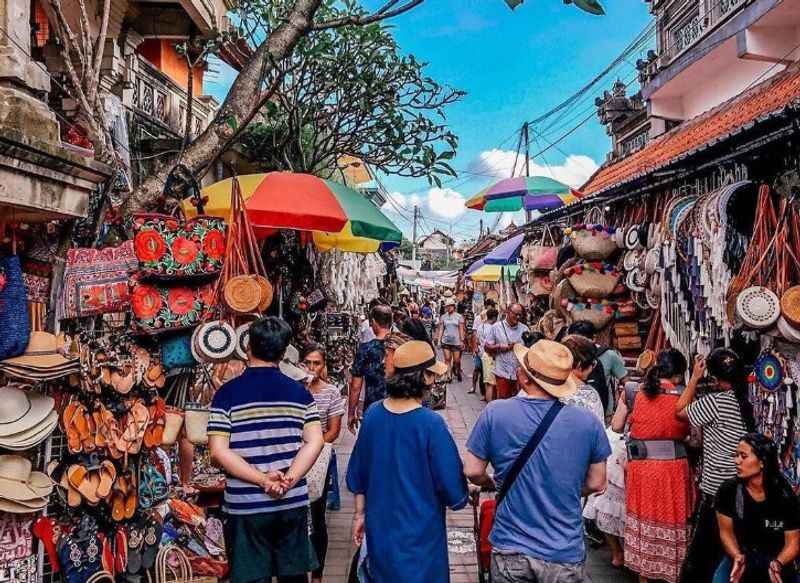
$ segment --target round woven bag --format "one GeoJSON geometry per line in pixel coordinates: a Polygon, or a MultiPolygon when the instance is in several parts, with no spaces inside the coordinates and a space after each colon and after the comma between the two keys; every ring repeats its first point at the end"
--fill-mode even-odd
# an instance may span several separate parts
{"type": "Polygon", "coordinates": [[[273,287],[269,281],[263,276],[257,275],[255,277],[256,281],[260,288],[261,295],[258,310],[263,313],[271,304],[273,299],[273,287]]]}
{"type": "Polygon", "coordinates": [[[783,338],[789,342],[794,343],[800,343],[800,331],[787,321],[783,315],[777,320],[777,328],[783,338]]]}
{"type": "Polygon", "coordinates": [[[619,227],[615,232],[613,236],[614,241],[618,248],[623,249],[625,248],[625,230],[619,227]]]}
{"type": "Polygon", "coordinates": [[[793,326],[800,329],[800,286],[793,286],[784,292],[780,301],[781,312],[786,321],[793,326]]]}
{"type": "Polygon", "coordinates": [[[638,268],[634,268],[632,271],[628,272],[625,282],[627,287],[631,290],[637,292],[645,292],[645,287],[641,283],[641,276],[638,268]]]}
{"type": "Polygon", "coordinates": [[[645,272],[649,275],[653,275],[658,268],[660,261],[660,249],[656,248],[652,248],[647,251],[645,258],[644,263],[645,272]]]}
{"type": "Polygon", "coordinates": [[[764,329],[774,326],[781,314],[781,304],[776,294],[767,288],[758,286],[754,286],[742,290],[736,299],[736,314],[747,327],[755,329],[764,329]]]}
{"type": "Polygon", "coordinates": [[[781,386],[784,378],[784,373],[782,365],[779,359],[772,352],[765,352],[757,359],[753,367],[753,372],[757,380],[762,387],[770,391],[775,391],[781,386]]]}
{"type": "Polygon", "coordinates": [[[626,230],[625,235],[625,247],[630,250],[638,249],[642,246],[640,245],[639,230],[639,225],[633,225],[626,230]]]}
{"type": "Polygon", "coordinates": [[[568,276],[569,282],[578,296],[586,298],[599,299],[605,298],[612,294],[621,276],[617,273],[603,273],[596,271],[584,270],[580,273],[572,273],[572,275],[568,276]]]}
{"type": "Polygon", "coordinates": [[[248,323],[240,325],[236,329],[236,343],[235,350],[236,356],[242,360],[247,361],[248,359],[247,353],[249,346],[249,328],[252,323],[248,323]]]}
{"type": "Polygon", "coordinates": [[[629,250],[624,254],[623,259],[623,267],[625,271],[631,271],[639,265],[641,257],[641,251],[637,250],[629,250]]]}
{"type": "Polygon", "coordinates": [[[244,314],[254,312],[259,306],[262,299],[262,288],[254,276],[246,275],[231,278],[225,285],[223,291],[223,297],[226,305],[234,312],[244,314]]]}
{"type": "Polygon", "coordinates": [[[236,333],[232,326],[226,322],[213,321],[200,326],[197,334],[196,351],[202,361],[211,362],[223,362],[229,359],[233,355],[236,345],[236,333]]]}
{"type": "Polygon", "coordinates": [[[580,257],[589,261],[598,261],[606,259],[617,249],[617,245],[612,236],[605,231],[597,232],[593,230],[577,230],[572,233],[572,243],[576,253],[580,257]]]}
{"type": "Polygon", "coordinates": [[[569,318],[571,323],[580,321],[584,321],[592,323],[596,331],[598,331],[604,328],[613,320],[614,316],[613,314],[604,309],[597,309],[593,306],[589,305],[586,309],[574,309],[569,312],[569,318]]]}

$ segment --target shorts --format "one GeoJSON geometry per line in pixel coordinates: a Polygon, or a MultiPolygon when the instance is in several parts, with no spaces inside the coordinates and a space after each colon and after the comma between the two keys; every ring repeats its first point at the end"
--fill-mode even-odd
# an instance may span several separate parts
{"type": "Polygon", "coordinates": [[[474,358],[474,370],[480,372],[482,369],[482,359],[480,355],[476,354],[475,354],[473,358],[474,358]]]}
{"type": "Polygon", "coordinates": [[[449,344],[442,344],[441,348],[444,350],[447,350],[451,352],[460,352],[462,351],[462,347],[461,345],[449,344]]]}
{"type": "Polygon", "coordinates": [[[225,540],[230,570],[229,578],[237,583],[249,583],[272,578],[306,574],[319,566],[309,536],[308,507],[304,506],[299,508],[247,515],[227,515],[225,522],[225,540]]]}
{"type": "Polygon", "coordinates": [[[495,365],[494,358],[485,351],[481,358],[482,362],[483,379],[485,384],[496,385],[495,369],[495,365]]]}
{"type": "Polygon", "coordinates": [[[533,581],[545,583],[584,583],[591,580],[586,576],[584,563],[559,563],[549,562],[536,558],[520,554],[509,554],[492,552],[491,576],[493,583],[525,583],[533,581]]]}

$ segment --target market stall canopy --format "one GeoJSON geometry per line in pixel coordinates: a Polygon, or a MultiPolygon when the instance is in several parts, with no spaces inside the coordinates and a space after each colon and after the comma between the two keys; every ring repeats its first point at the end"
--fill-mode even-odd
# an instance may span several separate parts
{"type": "Polygon", "coordinates": [[[464,203],[467,208],[489,212],[515,212],[523,209],[541,211],[552,210],[576,201],[582,196],[579,192],[564,184],[551,178],[541,176],[519,177],[504,179],[484,189],[464,203]]]}
{"type": "Polygon", "coordinates": [[[511,265],[517,263],[525,236],[523,232],[504,242],[487,254],[483,262],[488,265],[511,265]]]}
{"type": "MultiPolygon", "coordinates": [[[[403,234],[377,207],[356,191],[334,181],[322,179],[312,175],[286,172],[274,172],[263,174],[242,175],[238,177],[248,216],[258,236],[266,236],[276,229],[283,228],[318,232],[313,237],[324,249],[335,248],[348,251],[371,252],[377,250],[381,242],[400,243],[403,234]]],[[[207,214],[229,217],[232,177],[203,189],[202,195],[209,198],[204,210],[207,214]]],[[[189,200],[183,202],[185,213],[191,217],[198,213],[189,200]]]]}
{"type": "Polygon", "coordinates": [[[518,265],[483,265],[475,271],[467,276],[474,281],[479,282],[499,282],[501,279],[505,281],[513,281],[516,277],[520,268],[518,265]]]}

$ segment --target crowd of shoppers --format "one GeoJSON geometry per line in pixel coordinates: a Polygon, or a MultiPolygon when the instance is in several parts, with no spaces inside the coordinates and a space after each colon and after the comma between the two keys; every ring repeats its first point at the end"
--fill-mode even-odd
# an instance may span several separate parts
{"type": "Polygon", "coordinates": [[[326,489],[310,504],[305,477],[325,444],[338,440],[346,407],[348,427],[357,437],[347,471],[347,486],[355,496],[354,542],[360,547],[352,567],[361,582],[449,582],[446,510],[462,508],[479,489],[497,490],[491,511],[491,570],[493,583],[587,582],[584,521],[592,521],[610,546],[613,566],[633,570],[641,582],[796,583],[794,562],[800,552],[800,506],[780,468],[777,449],[769,438],[754,432],[754,413],[747,396],[747,371],[738,354],[726,348],[693,360],[691,370],[682,352],[663,349],[634,382],[619,353],[597,343],[594,328],[583,323],[571,326],[554,341],[529,330],[523,305],[510,304],[501,315],[491,302],[476,314],[470,333],[454,299],[447,297],[432,338],[428,331],[435,316],[431,305],[408,302],[399,310],[380,302],[372,303],[353,365],[348,403],[327,380],[324,348],[314,344],[302,350],[302,372],[294,376],[282,363],[291,336],[287,324],[276,318],[262,318],[252,326],[248,369],[215,394],[209,424],[211,456],[226,471],[226,538],[233,582],[249,583],[275,576],[280,583],[323,582],[327,554],[326,489]],[[424,405],[436,378],[461,376],[461,353],[470,347],[478,370],[471,392],[480,388],[487,403],[469,435],[463,460],[443,418],[424,405]],[[700,477],[696,485],[690,460],[692,430],[702,432],[700,477]],[[446,362],[438,361],[435,347],[441,347],[446,362]]]}

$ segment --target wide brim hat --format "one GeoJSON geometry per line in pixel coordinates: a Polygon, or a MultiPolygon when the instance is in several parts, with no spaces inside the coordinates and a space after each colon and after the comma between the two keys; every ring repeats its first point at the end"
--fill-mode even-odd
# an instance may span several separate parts
{"type": "Polygon", "coordinates": [[[572,374],[573,368],[573,356],[569,349],[560,343],[548,340],[539,340],[529,349],[521,344],[514,344],[514,353],[524,372],[539,386],[553,397],[562,398],[575,394],[577,390],[577,385],[572,374]]]}
{"type": "Polygon", "coordinates": [[[429,343],[417,340],[413,340],[404,343],[395,350],[394,357],[394,361],[395,374],[405,374],[425,370],[439,376],[443,376],[448,370],[447,365],[437,360],[435,352],[429,343]]]}
{"type": "Polygon", "coordinates": [[[57,337],[53,334],[47,332],[37,331],[31,332],[29,341],[24,353],[19,356],[7,359],[1,362],[6,364],[30,367],[43,370],[61,367],[77,361],[75,359],[67,358],[60,353],[58,349],[59,343],[57,337]]]}
{"type": "Polygon", "coordinates": [[[25,506],[39,507],[39,500],[51,496],[54,484],[50,477],[41,472],[31,471],[32,467],[30,460],[18,455],[12,454],[8,455],[0,455],[0,498],[10,501],[19,503],[25,506]]]}
{"type": "Polygon", "coordinates": [[[455,299],[451,297],[445,300],[444,305],[446,307],[451,306],[455,306],[456,304],[455,299]]]}
{"type": "Polygon", "coordinates": [[[279,368],[282,373],[293,380],[300,382],[304,382],[313,378],[313,374],[283,359],[279,364],[279,368]]]}
{"type": "Polygon", "coordinates": [[[11,384],[0,388],[0,438],[24,432],[41,424],[54,409],[54,398],[36,392],[22,390],[11,384]]]}
{"type": "Polygon", "coordinates": [[[58,413],[54,408],[43,421],[21,432],[0,437],[0,447],[16,451],[20,451],[29,449],[39,444],[47,438],[54,430],[58,423],[59,417],[58,413]]]}
{"type": "Polygon", "coordinates": [[[7,376],[21,381],[36,382],[44,382],[57,380],[76,373],[81,369],[77,366],[66,369],[50,369],[46,372],[40,372],[36,370],[7,365],[0,365],[0,372],[2,372],[7,376]]]}

